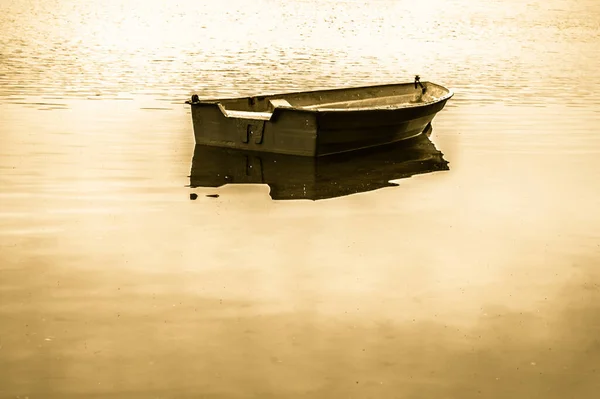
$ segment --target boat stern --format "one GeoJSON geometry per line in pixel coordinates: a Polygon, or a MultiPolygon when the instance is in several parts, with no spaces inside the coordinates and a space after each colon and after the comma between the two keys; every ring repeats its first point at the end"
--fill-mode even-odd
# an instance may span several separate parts
{"type": "Polygon", "coordinates": [[[317,126],[316,113],[287,109],[276,108],[271,112],[235,111],[227,111],[221,103],[199,102],[190,102],[194,134],[196,144],[200,144],[254,151],[309,156],[315,156],[317,152],[317,126]]]}

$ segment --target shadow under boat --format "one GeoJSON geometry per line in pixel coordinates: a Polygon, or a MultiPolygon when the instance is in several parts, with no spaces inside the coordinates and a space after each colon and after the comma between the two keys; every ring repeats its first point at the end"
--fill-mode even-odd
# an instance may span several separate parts
{"type": "Polygon", "coordinates": [[[315,158],[299,156],[246,151],[196,144],[193,158],[190,179],[190,187],[218,187],[228,184],[267,184],[270,188],[270,197],[275,200],[305,199],[316,200],[339,197],[399,185],[389,181],[437,171],[449,170],[448,163],[429,138],[429,134],[422,134],[414,138],[396,143],[348,153],[344,153],[315,158]]]}

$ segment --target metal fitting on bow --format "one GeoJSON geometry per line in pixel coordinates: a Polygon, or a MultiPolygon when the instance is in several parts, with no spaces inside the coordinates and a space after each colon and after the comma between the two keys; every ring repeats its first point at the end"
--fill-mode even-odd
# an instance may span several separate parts
{"type": "Polygon", "coordinates": [[[423,94],[425,93],[426,89],[422,83],[420,81],[420,77],[419,75],[415,75],[414,86],[416,90],[418,86],[420,86],[423,94]]]}

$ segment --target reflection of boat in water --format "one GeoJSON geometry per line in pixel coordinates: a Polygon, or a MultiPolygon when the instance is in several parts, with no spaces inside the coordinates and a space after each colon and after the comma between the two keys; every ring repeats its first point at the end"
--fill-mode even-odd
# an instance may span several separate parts
{"type": "Polygon", "coordinates": [[[422,82],[416,75],[414,83],[395,84],[275,94],[236,98],[201,99],[196,95],[189,101],[196,144],[200,144],[255,151],[308,156],[322,156],[387,144],[414,137],[422,132],[453,95],[452,91],[442,86],[429,82],[422,82]]]}
{"type": "Polygon", "coordinates": [[[299,156],[243,151],[196,144],[192,165],[190,180],[190,187],[217,187],[227,184],[266,184],[270,186],[270,196],[275,200],[292,199],[309,199],[316,200],[336,197],[374,190],[385,187],[397,186],[389,181],[404,178],[414,175],[449,169],[447,162],[426,135],[421,135],[410,140],[356,152],[339,154],[316,158],[299,156]]]}

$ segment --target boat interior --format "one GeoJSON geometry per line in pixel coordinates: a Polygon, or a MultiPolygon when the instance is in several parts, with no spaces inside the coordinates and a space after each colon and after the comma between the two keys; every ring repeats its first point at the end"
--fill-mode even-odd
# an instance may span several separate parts
{"type": "Polygon", "coordinates": [[[315,111],[347,111],[401,108],[419,106],[443,100],[452,96],[452,92],[445,87],[429,82],[419,82],[419,84],[410,83],[375,86],[312,91],[281,94],[265,95],[227,99],[206,99],[199,102],[218,104],[225,116],[231,117],[261,119],[269,120],[275,108],[315,111]]]}

